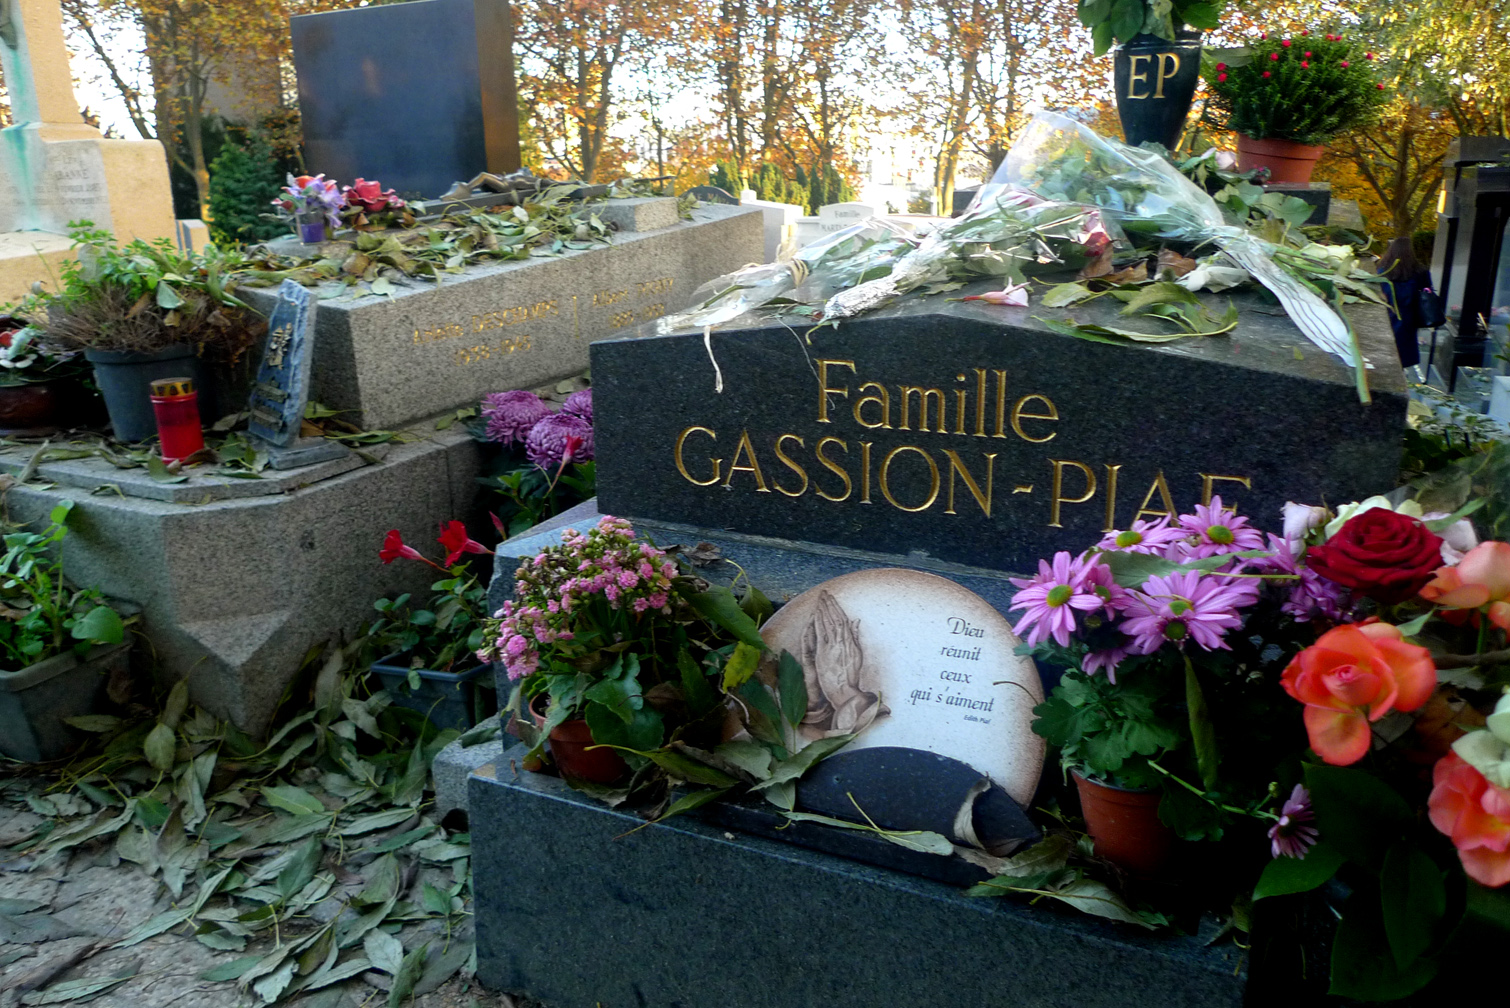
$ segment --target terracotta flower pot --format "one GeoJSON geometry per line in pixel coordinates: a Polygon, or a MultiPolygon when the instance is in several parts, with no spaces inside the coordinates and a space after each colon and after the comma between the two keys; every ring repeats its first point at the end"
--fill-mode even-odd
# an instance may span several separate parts
{"type": "Polygon", "coordinates": [[[1309,183],[1317,163],[1326,151],[1326,147],[1306,145],[1287,140],[1273,139],[1260,140],[1238,134],[1238,162],[1240,170],[1245,172],[1266,166],[1270,171],[1269,182],[1309,183]]]}
{"type": "Polygon", "coordinates": [[[1158,819],[1158,808],[1161,798],[1161,791],[1138,791],[1116,787],[1088,780],[1075,771],[1074,775],[1088,832],[1093,840],[1096,854],[1138,877],[1149,877],[1157,874],[1167,861],[1176,837],[1172,830],[1158,819]]]}
{"type": "Polygon", "coordinates": [[[35,382],[23,384],[0,386],[0,432],[7,433],[37,432],[44,433],[54,430],[59,426],[62,401],[59,391],[59,382],[35,382]]]}
{"type": "MultiPolygon", "coordinates": [[[[596,747],[589,727],[584,718],[573,718],[564,722],[551,731],[546,744],[562,776],[602,784],[614,784],[629,773],[629,768],[617,751],[604,745],[596,747]]],[[[543,710],[546,698],[538,695],[530,704],[530,712],[538,728],[543,728],[546,720],[543,710]]]]}

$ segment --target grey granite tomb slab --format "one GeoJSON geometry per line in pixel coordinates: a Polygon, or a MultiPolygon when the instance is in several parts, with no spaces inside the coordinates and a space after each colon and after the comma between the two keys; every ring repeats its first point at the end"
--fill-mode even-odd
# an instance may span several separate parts
{"type": "Polygon", "coordinates": [[[1200,938],[1148,934],[1132,927],[1028,906],[1015,900],[970,898],[951,886],[728,830],[686,816],[653,826],[573,791],[559,779],[514,771],[502,760],[473,774],[469,782],[475,874],[479,981],[493,989],[527,993],[554,1008],[911,1008],[932,1005],[1027,1008],[1220,1008],[1241,1006],[1247,977],[1242,952],[1231,945],[1203,946],[1200,938]]]}
{"type": "MultiPolygon", "coordinates": [[[[476,402],[485,393],[540,385],[587,369],[589,341],[686,307],[696,286],[762,257],[762,218],[757,208],[706,206],[693,210],[693,219],[647,232],[616,231],[611,244],[516,262],[482,264],[455,275],[442,274],[441,282],[395,282],[393,295],[344,295],[335,288],[320,291],[311,398],[331,408],[352,411],[341,418],[366,429],[392,429],[476,402]]],[[[276,301],[275,291],[241,288],[237,293],[265,315],[276,301]]]]}
{"type": "MultiPolygon", "coordinates": [[[[1104,345],[1054,333],[1034,316],[1064,318],[1071,312],[914,296],[836,327],[816,328],[807,319],[737,321],[705,342],[702,333],[655,335],[652,327],[592,346],[599,507],[607,514],[1007,571],[1026,571],[1058,550],[1081,551],[1111,529],[1173,509],[1184,513],[1213,494],[1276,530],[1285,500],[1337,504],[1391,489],[1397,475],[1406,406],[1405,386],[1382,309],[1353,312],[1366,354],[1374,360],[1372,405],[1359,403],[1349,368],[1309,343],[1279,310],[1254,294],[1239,294],[1240,322],[1231,335],[1138,346],[1104,345]]],[[[1072,310],[1079,320],[1119,325],[1115,304],[1096,301],[1072,310]]]]}

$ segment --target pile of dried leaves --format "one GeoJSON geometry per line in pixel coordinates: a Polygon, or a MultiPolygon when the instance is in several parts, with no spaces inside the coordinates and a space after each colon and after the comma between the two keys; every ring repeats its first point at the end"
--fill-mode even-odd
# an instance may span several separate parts
{"type": "MultiPolygon", "coordinates": [[[[324,657],[312,652],[307,668],[318,667],[309,708],[283,722],[264,745],[188,703],[186,685],[175,686],[158,716],[133,722],[103,714],[74,719],[73,724],[100,737],[87,755],[76,757],[44,793],[34,780],[11,780],[1,790],[22,796],[43,824],[0,855],[6,869],[36,871],[89,846],[134,863],[170,893],[170,906],[121,935],[87,946],[87,954],[131,947],[169,931],[233,957],[199,976],[205,981],[233,982],[257,1004],[285,1003],[298,995],[346,984],[386,990],[386,1005],[397,1006],[475,968],[475,949],[470,937],[470,854],[467,834],[448,831],[426,812],[429,763],[458,733],[437,731],[418,714],[391,705],[387,693],[364,694],[356,670],[361,640],[324,657]]],[[[54,1004],[89,999],[137,975],[129,969],[102,977],[33,985],[20,1004],[54,1004]]],[[[46,925],[40,902],[0,899],[0,926],[5,941],[26,942],[28,929],[46,925]]],[[[1,945],[7,963],[26,954],[1,945]]]]}

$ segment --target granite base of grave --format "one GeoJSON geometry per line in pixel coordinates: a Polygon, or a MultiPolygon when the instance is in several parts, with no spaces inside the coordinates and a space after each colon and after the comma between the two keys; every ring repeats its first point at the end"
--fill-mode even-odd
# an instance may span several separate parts
{"type": "Polygon", "coordinates": [[[491,989],[527,994],[554,1008],[908,1008],[937,1004],[1023,1008],[1090,1008],[1156,1005],[1160,1008],[1235,1008],[1243,1003],[1247,974],[1242,951],[1230,944],[1205,945],[1206,936],[1169,936],[1003,898],[966,898],[961,888],[750,835],[686,816],[653,826],[578,793],[557,778],[524,772],[507,755],[469,779],[475,877],[478,979],[491,989]]]}
{"type": "MultiPolygon", "coordinates": [[[[354,629],[372,617],[372,601],[387,593],[426,593],[434,573],[418,563],[381,564],[377,555],[384,532],[394,527],[423,550],[443,520],[467,517],[476,500],[477,446],[463,430],[435,431],[433,423],[411,429],[412,441],[376,447],[383,457],[373,465],[357,456],[287,471],[265,471],[263,479],[235,479],[195,474],[182,483],[157,483],[143,469],[121,470],[98,458],[42,462],[29,482],[12,487],[6,496],[11,519],[23,522],[41,519],[62,499],[75,501],[62,554],[70,579],[141,607],[141,627],[166,682],[188,677],[192,700],[253,734],[263,731],[310,648],[354,629]]],[[[0,469],[15,474],[27,467],[34,448],[0,451],[0,469]]]]}
{"type": "MultiPolygon", "coordinates": [[[[346,293],[336,284],[320,289],[315,321],[315,353],[310,398],[344,413],[342,418],[365,429],[393,429],[475,402],[489,392],[537,386],[587,370],[589,342],[685,308],[698,285],[761,259],[764,245],[762,215],[754,208],[709,205],[695,208],[689,221],[679,219],[674,199],[609,200],[600,215],[618,225],[610,243],[551,256],[473,266],[458,274],[441,274],[440,282],[394,280],[391,294],[346,293]]],[[[265,315],[277,300],[273,289],[242,289],[237,292],[265,315]]]]}

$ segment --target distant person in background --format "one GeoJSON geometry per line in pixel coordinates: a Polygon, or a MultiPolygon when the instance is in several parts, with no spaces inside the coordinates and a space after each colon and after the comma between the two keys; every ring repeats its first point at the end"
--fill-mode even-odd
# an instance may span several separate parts
{"type": "Polygon", "coordinates": [[[1384,286],[1394,338],[1402,367],[1409,368],[1420,363],[1418,329],[1432,327],[1429,305],[1423,307],[1423,293],[1431,291],[1432,280],[1428,269],[1418,263],[1410,237],[1398,237],[1391,240],[1380,262],[1379,271],[1389,282],[1384,286]]]}

